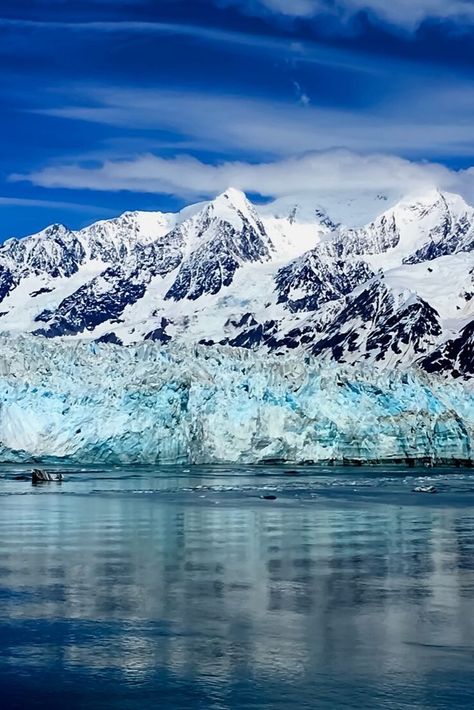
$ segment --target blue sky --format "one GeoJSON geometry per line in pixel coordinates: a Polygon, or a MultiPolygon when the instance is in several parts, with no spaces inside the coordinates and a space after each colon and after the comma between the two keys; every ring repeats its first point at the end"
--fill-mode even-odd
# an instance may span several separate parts
{"type": "Polygon", "coordinates": [[[474,200],[474,79],[474,2],[467,0],[194,0],[0,0],[0,93],[2,127],[0,161],[0,238],[22,236],[57,220],[75,228],[129,209],[172,209],[214,195],[232,184],[264,199],[303,191],[414,189],[426,184],[460,191],[474,200]]]}

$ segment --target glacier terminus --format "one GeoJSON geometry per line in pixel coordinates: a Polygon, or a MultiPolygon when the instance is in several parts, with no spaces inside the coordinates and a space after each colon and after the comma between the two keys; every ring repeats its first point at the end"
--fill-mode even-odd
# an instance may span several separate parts
{"type": "Polygon", "coordinates": [[[27,336],[14,339],[3,336],[0,341],[0,458],[4,461],[20,462],[32,460],[114,464],[241,463],[357,463],[402,462],[471,464],[473,460],[474,418],[474,392],[462,382],[433,377],[420,370],[381,370],[374,367],[346,366],[291,354],[282,356],[228,347],[164,347],[152,341],[124,348],[105,343],[53,342],[27,336]]]}

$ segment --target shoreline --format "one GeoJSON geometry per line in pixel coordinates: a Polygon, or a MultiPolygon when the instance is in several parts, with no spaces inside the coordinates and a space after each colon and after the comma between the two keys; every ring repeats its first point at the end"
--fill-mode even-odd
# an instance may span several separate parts
{"type": "Polygon", "coordinates": [[[335,459],[316,461],[286,461],[277,459],[265,460],[258,462],[235,462],[231,461],[209,462],[192,462],[182,461],[178,462],[146,463],[139,461],[122,461],[108,460],[95,462],[51,457],[0,460],[0,466],[48,466],[57,468],[62,466],[68,468],[84,467],[92,469],[106,467],[121,468],[137,468],[146,470],[188,467],[195,470],[201,467],[208,467],[215,470],[231,467],[235,469],[241,468],[260,469],[275,467],[287,469],[289,475],[292,468],[305,469],[343,468],[348,469],[368,468],[375,469],[386,467],[416,469],[421,468],[432,469],[441,468],[474,469],[474,459],[454,458],[432,458],[428,456],[370,460],[353,458],[335,459]]]}

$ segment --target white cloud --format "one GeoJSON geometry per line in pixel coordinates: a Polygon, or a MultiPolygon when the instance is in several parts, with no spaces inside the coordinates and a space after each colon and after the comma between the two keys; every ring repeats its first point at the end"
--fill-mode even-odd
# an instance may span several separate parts
{"type": "Polygon", "coordinates": [[[267,197],[279,197],[299,193],[350,193],[354,195],[370,191],[406,194],[435,187],[460,192],[470,200],[474,199],[474,169],[457,172],[439,164],[415,162],[384,154],[361,155],[347,150],[334,150],[309,154],[296,158],[288,158],[277,161],[254,164],[234,161],[217,164],[208,164],[189,156],[167,159],[149,154],[125,161],[108,161],[97,167],[92,168],[74,164],[46,168],[28,175],[15,175],[10,178],[15,181],[26,180],[46,188],[88,189],[110,191],[130,191],[177,195],[186,198],[208,198],[231,186],[267,197]]]}
{"type": "Polygon", "coordinates": [[[229,4],[236,4],[247,10],[262,10],[291,17],[315,17],[319,15],[329,15],[346,22],[352,19],[361,12],[366,12],[373,17],[385,23],[412,31],[416,30],[425,20],[431,19],[458,22],[474,22],[474,7],[471,0],[313,0],[223,0],[229,4]]]}

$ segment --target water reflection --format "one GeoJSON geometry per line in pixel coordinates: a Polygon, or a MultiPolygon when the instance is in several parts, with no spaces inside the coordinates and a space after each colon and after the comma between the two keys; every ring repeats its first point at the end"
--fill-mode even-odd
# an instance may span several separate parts
{"type": "Polygon", "coordinates": [[[471,670],[474,653],[474,619],[472,613],[474,590],[474,518],[469,508],[326,504],[322,501],[299,507],[277,504],[253,505],[245,500],[221,505],[215,499],[198,506],[185,501],[131,496],[70,496],[49,494],[11,497],[0,500],[0,683],[7,708],[64,707],[65,696],[69,708],[220,708],[424,708],[473,707],[474,691],[471,670]]]}

